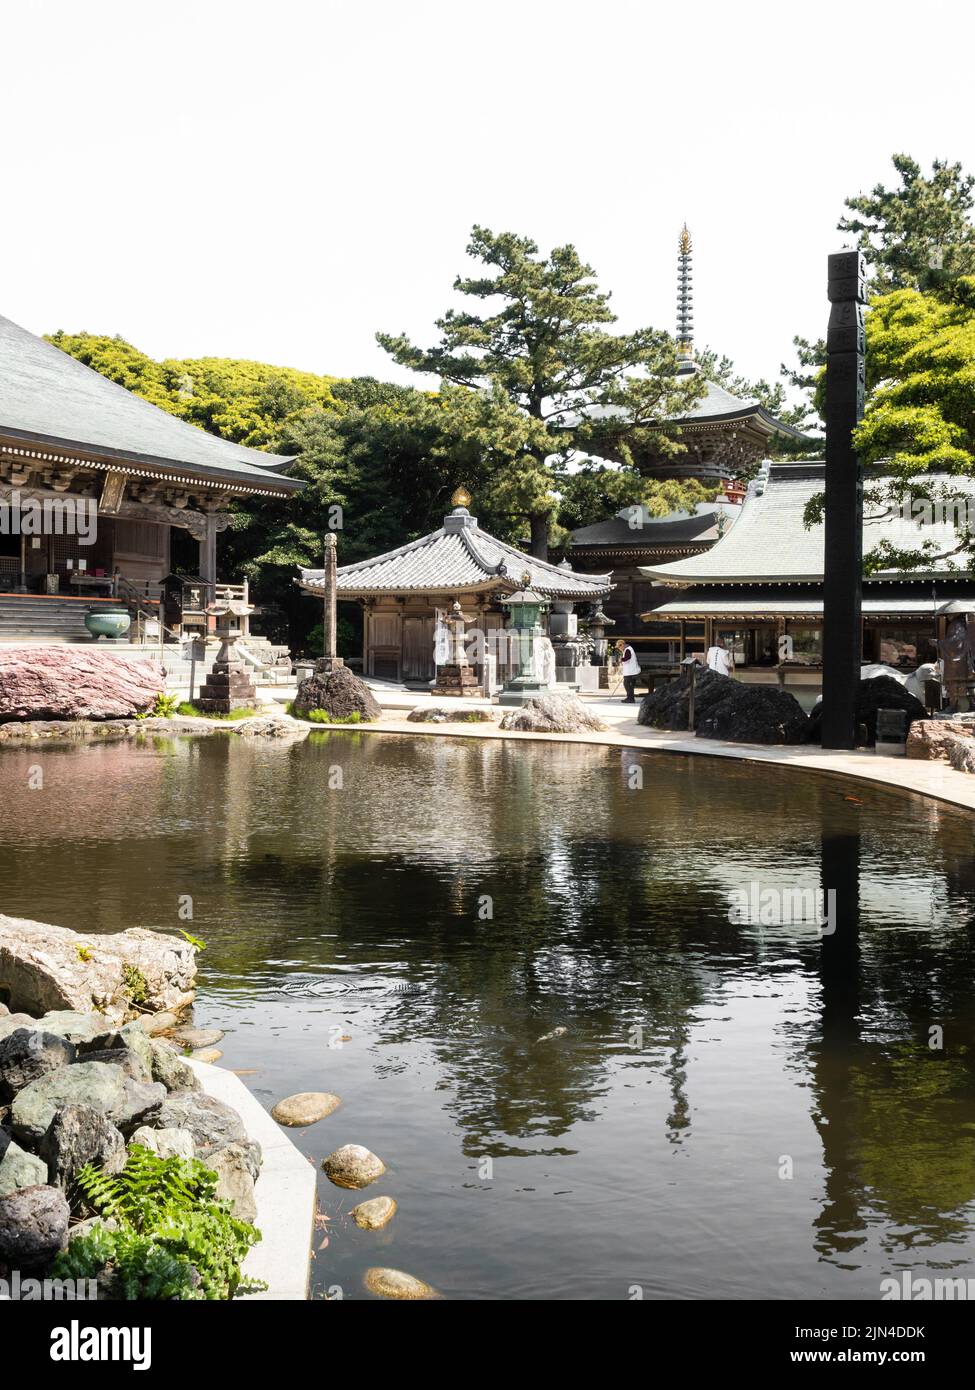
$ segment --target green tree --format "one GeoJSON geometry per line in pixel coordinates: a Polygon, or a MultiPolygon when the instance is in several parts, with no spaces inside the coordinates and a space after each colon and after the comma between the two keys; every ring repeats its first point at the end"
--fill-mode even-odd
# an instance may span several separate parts
{"type": "MultiPolygon", "coordinates": [[[[975,277],[960,277],[936,292],[901,289],[873,298],[867,320],[867,407],[855,439],[865,464],[883,464],[883,477],[865,487],[865,508],[876,513],[921,503],[935,509],[950,506],[960,534],[958,546],[951,551],[954,564],[970,564],[975,558],[975,535],[965,523],[968,507],[954,507],[959,491],[951,477],[975,474],[975,277]]],[[[866,557],[867,572],[883,568],[915,569],[946,553],[931,540],[914,550],[895,550],[886,542],[873,547],[866,557]]],[[[811,502],[807,517],[811,523],[822,516],[822,495],[811,502]]]]}
{"type": "Polygon", "coordinates": [[[840,218],[838,230],[853,233],[873,272],[872,288],[879,293],[901,288],[918,289],[935,288],[958,276],[975,274],[975,230],[971,215],[974,204],[975,177],[964,172],[961,164],[934,160],[930,177],[924,175],[919,164],[906,154],[894,154],[893,161],[901,186],[890,189],[878,183],[870,193],[847,198],[844,203],[852,215],[840,218]]]}
{"type": "Polygon", "coordinates": [[[454,291],[484,304],[483,311],[449,309],[436,323],[442,337],[436,347],[418,348],[404,335],[377,334],[377,340],[399,364],[433,376],[471,395],[449,397],[452,457],[465,457],[473,469],[478,453],[492,480],[491,506],[529,524],[532,553],[544,557],[558,502],[557,489],[571,462],[590,455],[619,459],[634,490],[647,491],[637,460],[645,452],[677,454],[683,450],[676,429],[663,423],[683,413],[703,391],[703,383],[694,377],[677,377],[677,349],[667,334],[647,327],[626,335],[606,331],[616,320],[607,295],[597,287],[594,272],[570,245],[555,248],[545,259],[531,239],[474,226],[467,251],[485,267],[483,273],[455,278],[454,291]]]}

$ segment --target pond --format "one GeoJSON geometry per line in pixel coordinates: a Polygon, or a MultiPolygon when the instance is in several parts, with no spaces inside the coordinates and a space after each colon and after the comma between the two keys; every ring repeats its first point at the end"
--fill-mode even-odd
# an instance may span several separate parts
{"type": "Polygon", "coordinates": [[[263,1105],[300,1090],[334,1090],[344,1102],[332,1116],[291,1136],[315,1164],[339,1144],[361,1142],[385,1159],[389,1173],[365,1195],[394,1195],[400,1210],[384,1232],[361,1232],[347,1217],[358,1197],[319,1179],[326,1224],[316,1234],[312,1289],[362,1299],[364,1269],[378,1263],[406,1269],[455,1299],[877,1298],[888,1274],[975,1276],[975,992],[972,987],[975,889],[971,817],[929,801],[818,776],[721,760],[572,745],[331,731],[286,748],[226,737],[0,752],[4,813],[0,871],[4,911],[89,931],[188,928],[205,941],[195,1021],[226,1030],[223,1065],[240,1070],[263,1105]],[[837,890],[834,933],[761,906],[823,886],[837,890]],[[179,920],[183,896],[192,897],[193,922],[179,920]],[[41,766],[44,787],[32,790],[30,768],[41,766]]]}

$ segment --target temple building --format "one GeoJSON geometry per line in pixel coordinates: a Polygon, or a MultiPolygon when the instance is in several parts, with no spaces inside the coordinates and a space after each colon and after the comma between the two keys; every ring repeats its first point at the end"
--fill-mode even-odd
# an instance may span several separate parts
{"type": "MultiPolygon", "coordinates": [[[[337,568],[337,600],[356,601],[363,609],[362,675],[427,688],[436,678],[438,665],[447,663],[446,623],[455,603],[460,603],[466,630],[483,636],[473,643],[472,663],[479,688],[486,694],[493,694],[512,669],[503,642],[498,640],[507,620],[500,600],[525,586],[556,606],[562,619],[576,616],[567,611],[580,604],[587,611],[609,593],[611,585],[607,575],[575,574],[567,563],[556,565],[534,558],[482,531],[468,509],[469,495],[461,488],[453,496],[454,507],[440,528],[416,540],[376,557],[337,568]]],[[[324,591],[324,569],[301,569],[298,581],[304,592],[322,598],[324,591]]]]}
{"type": "MultiPolygon", "coordinates": [[[[747,682],[778,682],[799,696],[813,698],[821,689],[824,551],[824,525],[804,526],[805,506],[825,490],[825,466],[822,462],[772,463],[763,489],[748,497],[734,526],[707,551],[641,568],[644,578],[670,595],[641,616],[649,629],[678,627],[678,653],[702,652],[720,637],[733,653],[737,677],[747,682]]],[[[948,519],[925,525],[897,510],[872,515],[867,507],[862,537],[866,556],[882,541],[898,551],[915,551],[933,541],[937,556],[918,571],[883,570],[863,579],[862,659],[866,663],[882,663],[908,672],[939,657],[936,645],[957,613],[975,608],[975,583],[969,570],[955,567],[949,553],[958,548],[961,536],[948,519]]],[[[950,482],[958,498],[975,500],[975,480],[959,475],[950,482]]]]}
{"type": "Polygon", "coordinates": [[[134,604],[160,604],[163,580],[171,571],[171,538],[174,528],[183,529],[199,544],[198,587],[202,603],[213,597],[219,576],[217,537],[230,523],[229,503],[248,496],[286,497],[304,485],[284,475],[293,460],[226,441],[174,417],[5,318],[0,317],[0,554],[0,636],[8,639],[40,632],[53,637],[83,634],[77,619],[87,604],[109,595],[134,604]],[[20,524],[23,513],[42,508],[49,524],[40,530],[20,524]],[[94,523],[79,530],[78,517],[94,523]]]}
{"type": "MultiPolygon", "coordinates": [[[[739,477],[762,463],[776,439],[812,446],[815,441],[770,413],[757,401],[740,398],[715,382],[704,381],[704,394],[682,415],[667,423],[677,426],[685,452],[675,456],[634,453],[634,461],[648,478],[694,480],[723,489],[716,503],[701,504],[693,515],[679,512],[663,518],[638,517],[639,508],[627,508],[611,519],[573,531],[562,551],[574,567],[587,572],[610,570],[614,588],[605,610],[615,625],[612,636],[636,641],[641,648],[672,653],[678,631],[645,633],[638,615],[652,605],[652,586],[643,573],[645,567],[700,553],[716,543],[735,520],[746,491],[739,477]]],[[[701,374],[693,355],[692,243],[686,224],[680,235],[678,253],[678,297],[676,335],[680,378],[701,374]]],[[[623,461],[609,449],[605,451],[608,458],[623,461]]]]}

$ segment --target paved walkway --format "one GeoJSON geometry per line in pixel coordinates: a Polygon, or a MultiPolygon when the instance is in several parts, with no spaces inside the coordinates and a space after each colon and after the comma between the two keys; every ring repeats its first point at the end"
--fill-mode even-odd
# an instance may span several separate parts
{"type": "MultiPolygon", "coordinates": [[[[874,755],[873,751],[824,751],[814,745],[768,746],[704,739],[684,733],[653,730],[636,723],[638,706],[625,706],[620,699],[583,696],[584,703],[609,726],[606,733],[539,734],[500,730],[497,725],[461,723],[409,723],[405,716],[409,711],[428,702],[432,706],[461,710],[492,707],[485,699],[435,699],[424,693],[373,681],[368,682],[384,711],[380,723],[347,726],[359,731],[435,735],[471,738],[535,739],[541,741],[589,744],[639,749],[644,752],[668,752],[762,762],[878,783],[934,798],[970,810],[975,810],[975,776],[956,771],[944,763],[874,755]]],[[[284,703],[294,698],[295,688],[262,691],[269,701],[284,703]]]]}

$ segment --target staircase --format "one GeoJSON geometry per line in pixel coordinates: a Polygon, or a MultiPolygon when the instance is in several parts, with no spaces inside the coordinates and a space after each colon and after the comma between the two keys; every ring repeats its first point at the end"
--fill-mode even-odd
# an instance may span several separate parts
{"type": "Polygon", "coordinates": [[[90,604],[85,600],[64,597],[0,593],[0,643],[25,642],[51,642],[92,641],[83,623],[90,604]]]}

